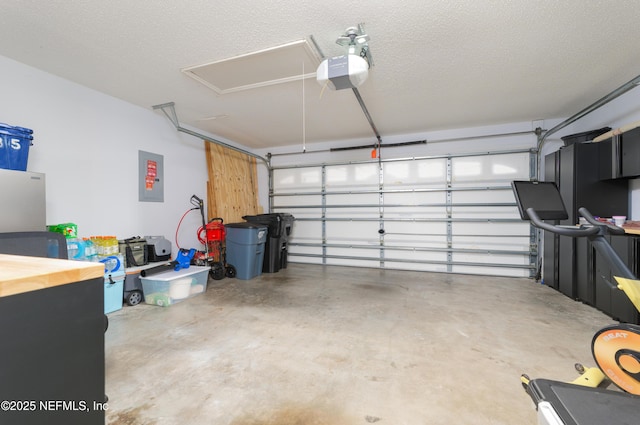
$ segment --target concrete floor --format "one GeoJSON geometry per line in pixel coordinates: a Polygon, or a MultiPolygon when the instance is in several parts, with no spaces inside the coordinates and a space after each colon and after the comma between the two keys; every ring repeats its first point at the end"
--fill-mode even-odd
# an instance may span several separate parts
{"type": "Polygon", "coordinates": [[[207,293],[166,308],[141,304],[109,314],[110,326],[106,334],[106,392],[110,398],[107,425],[332,425],[371,424],[536,424],[536,410],[519,383],[520,374],[564,380],[575,379],[574,362],[592,365],[589,345],[594,331],[613,321],[603,314],[529,279],[485,277],[292,264],[286,269],[249,280],[210,280],[207,293]]]}

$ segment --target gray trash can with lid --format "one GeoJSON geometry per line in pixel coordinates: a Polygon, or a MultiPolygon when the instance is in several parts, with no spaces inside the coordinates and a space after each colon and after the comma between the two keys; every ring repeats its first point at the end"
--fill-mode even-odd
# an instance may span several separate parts
{"type": "Polygon", "coordinates": [[[267,227],[262,225],[245,222],[241,223],[231,223],[225,225],[226,237],[226,255],[227,263],[231,264],[236,268],[236,279],[248,280],[260,275],[262,272],[265,248],[265,243],[267,239],[267,227]]]}

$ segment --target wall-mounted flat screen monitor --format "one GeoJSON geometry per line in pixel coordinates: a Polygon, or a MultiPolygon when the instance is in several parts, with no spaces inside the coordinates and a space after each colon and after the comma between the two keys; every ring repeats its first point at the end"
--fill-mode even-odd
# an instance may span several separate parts
{"type": "Polygon", "coordinates": [[[533,208],[541,220],[563,220],[568,219],[568,215],[558,189],[555,183],[551,182],[513,181],[512,185],[521,218],[526,221],[530,219],[526,211],[529,208],[533,208]]]}

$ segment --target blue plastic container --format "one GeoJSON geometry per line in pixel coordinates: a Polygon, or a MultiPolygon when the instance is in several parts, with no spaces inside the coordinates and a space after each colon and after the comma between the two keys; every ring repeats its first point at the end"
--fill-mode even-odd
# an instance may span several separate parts
{"type": "Polygon", "coordinates": [[[105,275],[104,292],[104,313],[107,314],[122,309],[123,305],[123,294],[125,275],[125,271],[121,272],[105,275]]]}
{"type": "Polygon", "coordinates": [[[261,275],[263,266],[265,248],[265,244],[267,239],[268,227],[246,222],[241,223],[234,223],[225,225],[226,235],[226,257],[227,263],[234,266],[236,270],[236,278],[244,280],[248,280],[261,275]]]}
{"type": "Polygon", "coordinates": [[[33,139],[32,130],[24,127],[12,126],[0,123],[0,168],[22,171],[26,171],[29,151],[33,139]]]}
{"type": "Polygon", "coordinates": [[[124,256],[121,254],[117,254],[109,256],[98,259],[99,261],[105,265],[105,275],[110,274],[122,272],[123,274],[125,271],[125,265],[124,256]]]}
{"type": "Polygon", "coordinates": [[[9,169],[8,149],[6,147],[9,142],[10,138],[10,133],[4,130],[0,126],[0,168],[9,169]]]}

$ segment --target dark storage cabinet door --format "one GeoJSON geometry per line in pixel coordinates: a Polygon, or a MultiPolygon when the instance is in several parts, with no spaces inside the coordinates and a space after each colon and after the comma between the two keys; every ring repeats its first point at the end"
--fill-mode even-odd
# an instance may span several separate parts
{"type": "MultiPolygon", "coordinates": [[[[611,304],[612,312],[611,316],[622,322],[640,324],[640,314],[624,292],[620,290],[613,290],[611,297],[611,304]]],[[[637,248],[640,238],[627,236],[614,236],[610,236],[612,245],[634,274],[638,277],[638,267],[637,248]]],[[[611,279],[613,280],[613,273],[611,279]]]]}
{"type": "MultiPolygon", "coordinates": [[[[621,290],[608,286],[607,282],[616,285],[613,272],[609,264],[592,248],[593,256],[594,281],[595,289],[595,301],[594,306],[616,320],[623,322],[636,324],[640,323],[640,316],[636,309],[626,295],[621,290]]],[[[637,275],[637,263],[634,259],[637,251],[636,247],[640,239],[635,237],[621,235],[617,236],[608,236],[609,241],[616,252],[632,271],[637,275]]]]}
{"type": "MultiPolygon", "coordinates": [[[[548,231],[544,231],[542,272],[543,278],[543,283],[548,286],[558,290],[558,277],[559,267],[558,263],[559,241],[559,236],[548,231]]],[[[545,169],[544,180],[558,184],[559,176],[559,152],[554,152],[545,156],[545,169]]]]}
{"type": "Polygon", "coordinates": [[[595,298],[595,294],[593,278],[594,274],[593,267],[593,250],[587,238],[576,238],[576,291],[577,299],[589,305],[594,305],[595,298]]]}
{"type": "Polygon", "coordinates": [[[594,216],[609,217],[616,215],[628,215],[628,180],[600,180],[599,169],[600,161],[599,157],[600,151],[597,143],[587,143],[585,144],[577,144],[560,149],[559,182],[559,189],[569,215],[568,221],[561,224],[573,225],[577,223],[579,218],[578,209],[585,206],[594,216]]]}
{"type": "Polygon", "coordinates": [[[620,138],[621,164],[621,177],[633,177],[640,176],[640,127],[621,133],[620,138]]]}
{"type": "Polygon", "coordinates": [[[608,315],[612,315],[612,289],[607,284],[612,279],[610,266],[595,250],[591,244],[590,244],[593,254],[593,269],[594,273],[593,277],[594,285],[594,290],[595,296],[593,306],[608,315]]]}
{"type": "Polygon", "coordinates": [[[559,236],[547,231],[544,231],[544,242],[543,240],[544,251],[542,269],[543,279],[543,283],[548,286],[558,290],[558,273],[559,269],[558,264],[558,257],[555,253],[559,252],[558,244],[559,240],[559,236]]]}
{"type": "Polygon", "coordinates": [[[560,236],[559,241],[558,262],[559,266],[558,281],[558,287],[559,291],[571,298],[576,299],[577,295],[576,268],[576,260],[575,249],[576,239],[566,236],[560,236]]]}
{"type": "Polygon", "coordinates": [[[619,146],[610,138],[596,143],[598,150],[598,174],[600,180],[608,180],[618,178],[620,173],[619,154],[617,150],[619,146]]]}

